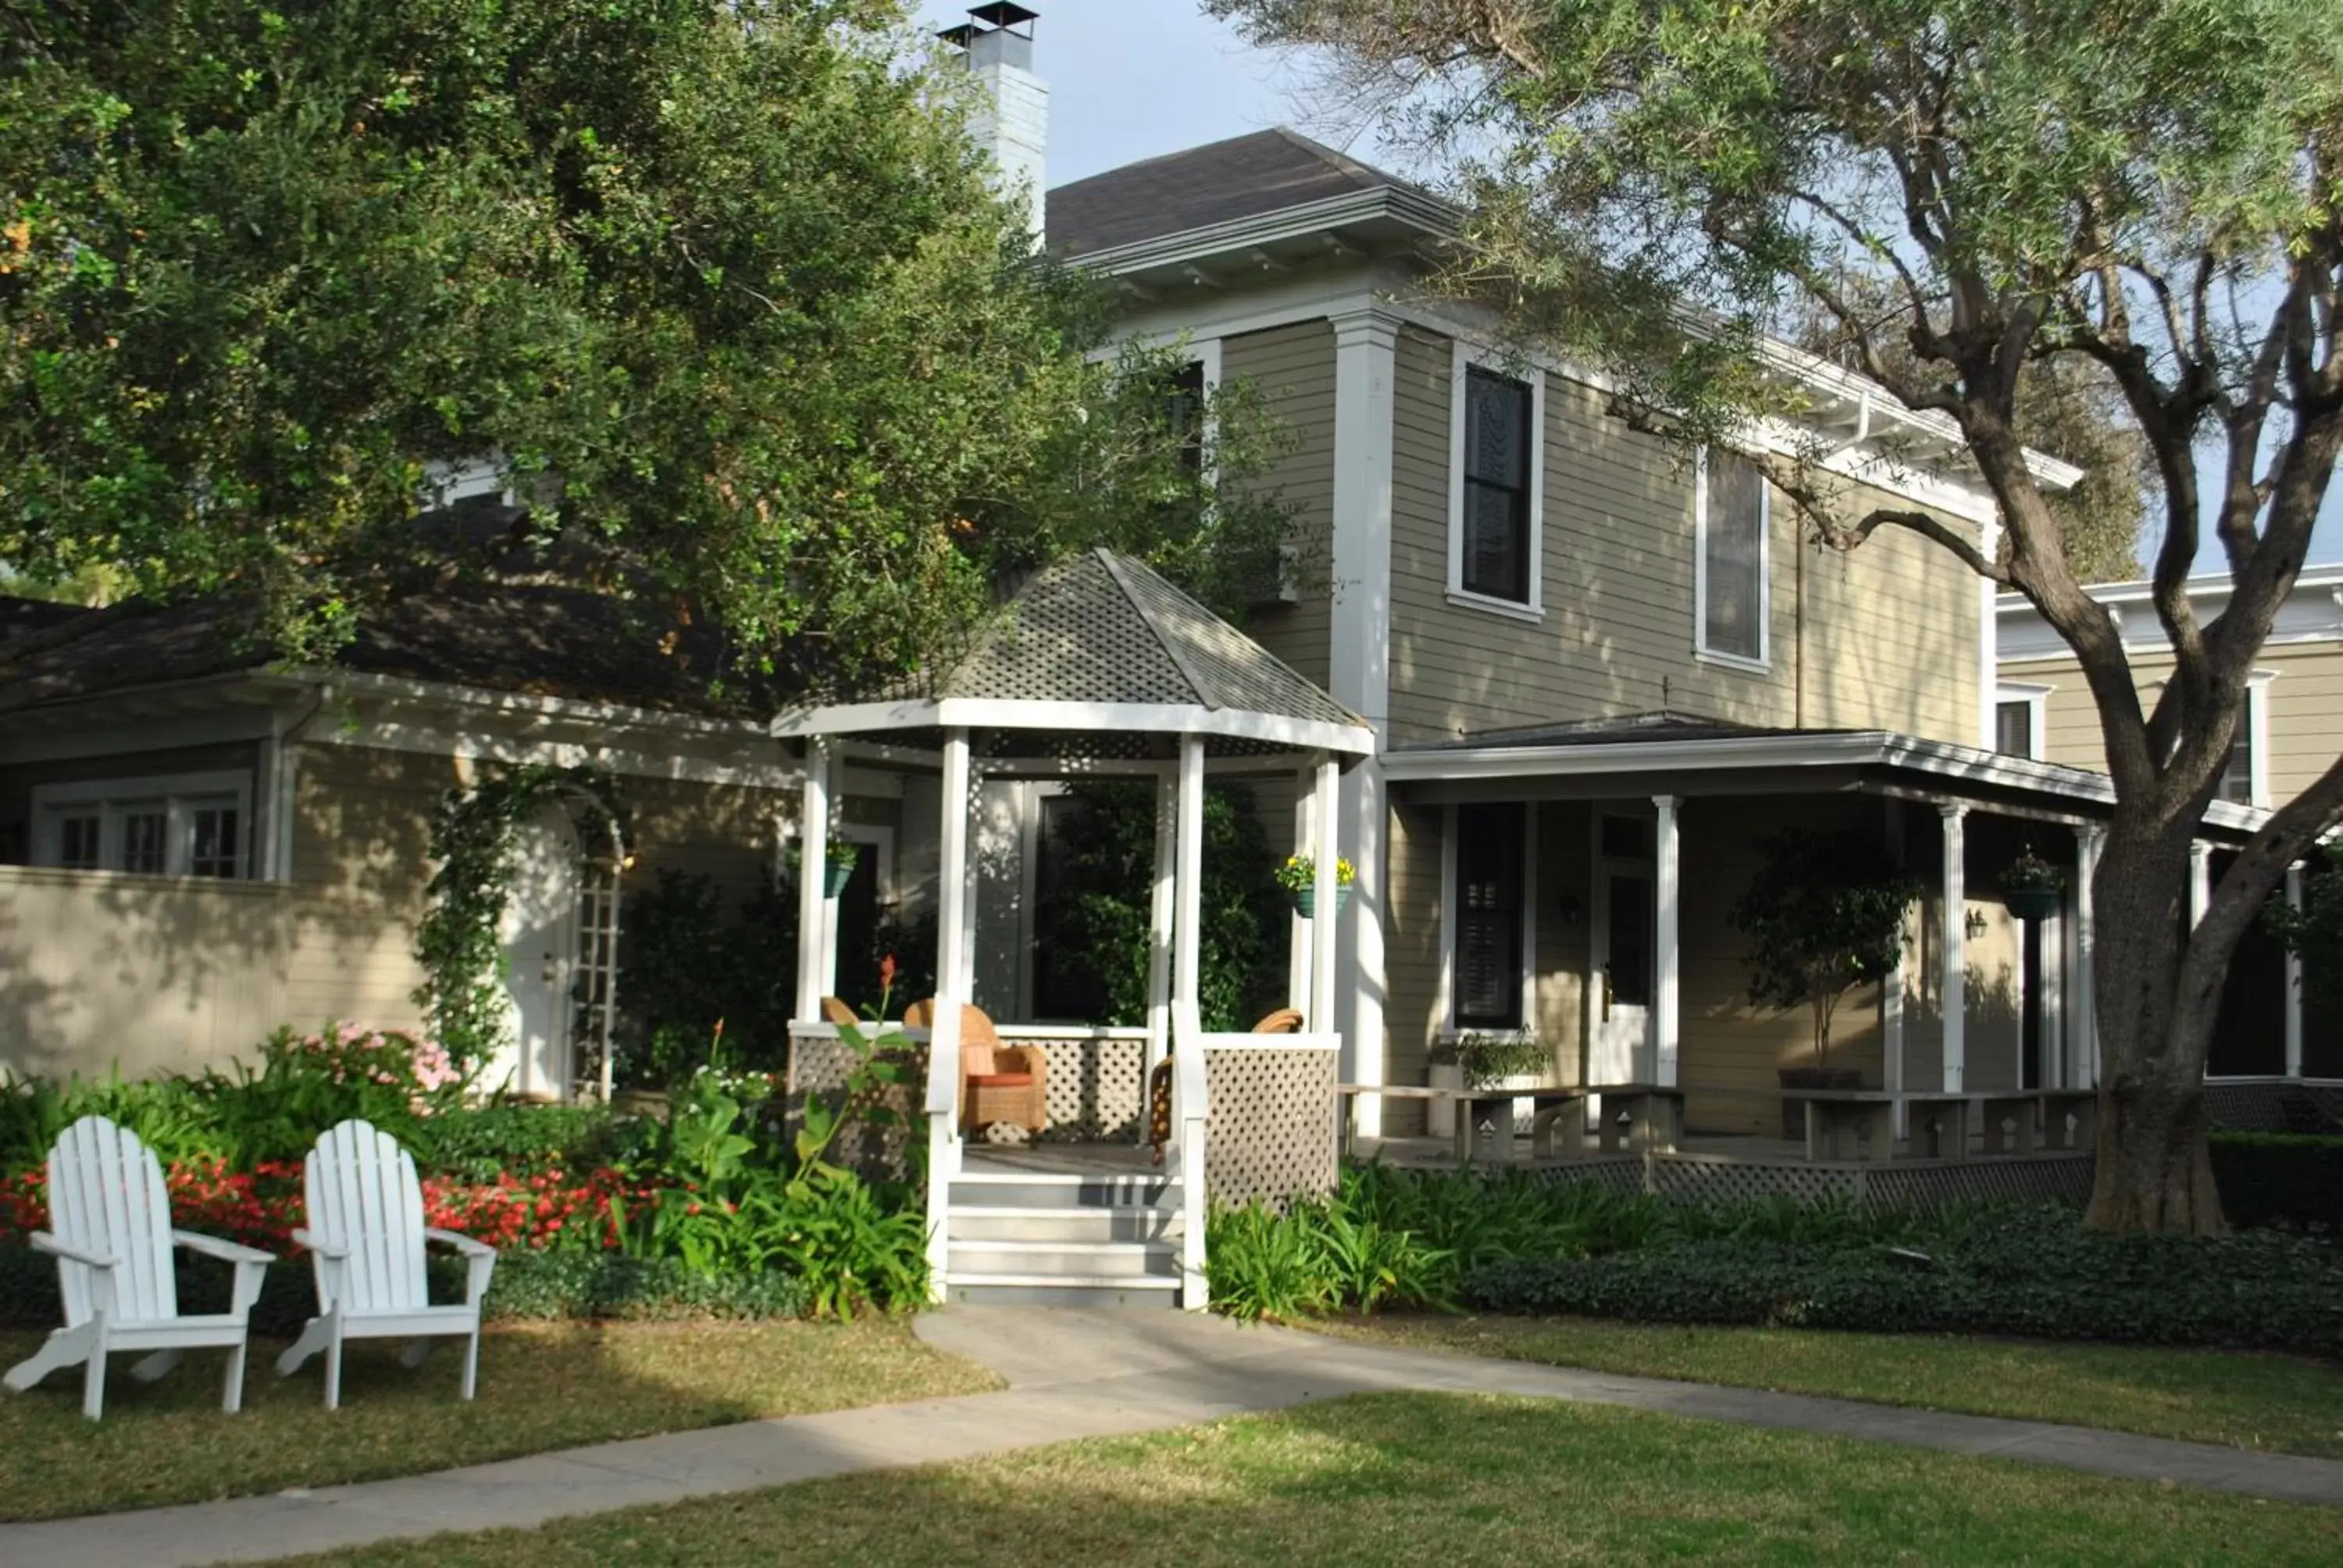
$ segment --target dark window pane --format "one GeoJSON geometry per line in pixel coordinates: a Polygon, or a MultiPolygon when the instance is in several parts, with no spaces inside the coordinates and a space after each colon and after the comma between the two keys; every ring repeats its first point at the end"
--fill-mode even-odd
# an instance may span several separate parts
{"type": "Polygon", "coordinates": [[[160,809],[133,809],[122,815],[119,869],[128,873],[161,874],[166,868],[167,813],[160,809]]]}
{"type": "Polygon", "coordinates": [[[2229,757],[2217,790],[2217,798],[2240,804],[2252,804],[2252,751],[2254,741],[2251,726],[2252,708],[2249,700],[2241,709],[2234,732],[2229,757]]]}
{"type": "MultiPolygon", "coordinates": [[[[1107,1009],[1105,985],[1093,965],[1092,955],[1065,941],[1045,940],[1036,943],[1031,955],[1035,1016],[1047,1020],[1091,1021],[1104,1018],[1107,1009]]],[[[1071,892],[1068,885],[1077,852],[1075,842],[1092,816],[1090,802],[1079,797],[1051,796],[1041,799],[1035,872],[1037,930],[1052,933],[1065,917],[1071,892]]]]}
{"type": "Polygon", "coordinates": [[[188,873],[198,877],[234,878],[242,875],[238,811],[232,806],[199,807],[193,811],[194,836],[188,873]]]}
{"type": "Polygon", "coordinates": [[[1461,585],[1466,591],[1523,603],[1531,598],[1529,496],[1532,397],[1527,385],[1473,369],[1467,378],[1461,585]]]}
{"type": "Polygon", "coordinates": [[[1192,472],[1200,469],[1202,464],[1205,402],[1204,365],[1200,361],[1191,361],[1173,375],[1165,406],[1166,423],[1182,437],[1182,462],[1192,472]]]}
{"type": "Polygon", "coordinates": [[[1609,963],[1613,1001],[1618,1005],[1646,1006],[1652,1001],[1654,916],[1650,879],[1637,875],[1614,875],[1609,882],[1609,963]]]}
{"type": "Polygon", "coordinates": [[[1524,843],[1524,808],[1510,804],[1462,807],[1457,813],[1457,929],[1454,956],[1456,1022],[1464,1027],[1513,1028],[1522,1024],[1522,869],[1524,843]]]}
{"type": "Polygon", "coordinates": [[[2022,699],[2000,702],[1996,709],[1996,749],[2004,754],[2026,758],[2034,757],[2033,730],[2033,702],[2022,699]]]}
{"type": "Polygon", "coordinates": [[[100,866],[101,818],[95,814],[65,818],[59,824],[59,864],[66,869],[95,869],[100,866]]]}
{"type": "Polygon", "coordinates": [[[1627,817],[1605,816],[1602,819],[1602,852],[1607,859],[1650,861],[1654,857],[1654,823],[1648,819],[1627,817]]]}
{"type": "Polygon", "coordinates": [[[1754,659],[1764,657],[1764,586],[1765,511],[1763,477],[1753,464],[1735,455],[1713,451],[1708,460],[1707,496],[1703,543],[1704,584],[1703,647],[1709,651],[1754,659]]]}

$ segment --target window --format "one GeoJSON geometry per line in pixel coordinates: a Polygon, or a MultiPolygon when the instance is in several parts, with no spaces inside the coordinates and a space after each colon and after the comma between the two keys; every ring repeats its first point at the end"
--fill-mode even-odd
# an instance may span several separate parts
{"type": "Polygon", "coordinates": [[[1453,938],[1453,1020],[1459,1028],[1509,1029],[1522,1027],[1523,902],[1522,895],[1525,850],[1525,808],[1517,804],[1460,806],[1455,812],[1456,926],[1453,938]]]}
{"type": "Polygon", "coordinates": [[[1460,341],[1453,346],[1450,446],[1449,599],[1461,606],[1520,618],[1537,618],[1541,613],[1544,378],[1539,372],[1523,379],[1480,362],[1482,352],[1460,341]]]}
{"type": "Polygon", "coordinates": [[[1462,587],[1464,592],[1524,604],[1529,603],[1530,539],[1531,521],[1529,503],[1530,394],[1527,385],[1475,368],[1467,373],[1463,528],[1462,587]]]}
{"type": "Polygon", "coordinates": [[[42,786],[35,790],[35,863],[72,869],[229,879],[249,876],[249,777],[240,771],[214,774],[42,786]]]}
{"type": "Polygon", "coordinates": [[[1172,377],[1164,406],[1165,424],[1182,439],[1181,461],[1191,474],[1200,472],[1203,465],[1205,442],[1206,366],[1202,360],[1192,360],[1172,377]]]}
{"type": "Polygon", "coordinates": [[[1704,656],[1762,668],[1767,659],[1769,498],[1765,477],[1754,463],[1736,454],[1712,450],[1703,453],[1697,482],[1698,539],[1695,579],[1697,651],[1704,656]]]}
{"type": "Polygon", "coordinates": [[[2241,706],[2232,739],[2229,756],[2217,789],[2216,799],[2246,805],[2256,804],[2254,782],[2254,722],[2256,704],[2250,698],[2241,706]]]}

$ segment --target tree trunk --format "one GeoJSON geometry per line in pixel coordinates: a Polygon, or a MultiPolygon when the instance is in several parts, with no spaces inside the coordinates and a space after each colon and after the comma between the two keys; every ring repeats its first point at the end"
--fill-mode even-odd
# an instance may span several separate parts
{"type": "Polygon", "coordinates": [[[2192,938],[2188,924],[2189,828],[2186,820],[2141,833],[2113,826],[2095,880],[2095,979],[2102,1061],[2095,1183],[2087,1221],[2097,1229],[2222,1234],[2226,1230],[2206,1144],[2204,1073],[2227,962],[2213,966],[2210,983],[2183,980],[2207,966],[2187,963],[2192,938]]]}

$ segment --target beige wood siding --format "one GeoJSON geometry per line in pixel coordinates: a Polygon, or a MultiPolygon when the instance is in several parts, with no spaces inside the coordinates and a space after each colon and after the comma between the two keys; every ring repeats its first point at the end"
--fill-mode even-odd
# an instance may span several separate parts
{"type": "MultiPolygon", "coordinates": [[[[1222,382],[1248,380],[1259,389],[1270,412],[1281,422],[1292,446],[1264,478],[1295,511],[1296,538],[1322,562],[1331,537],[1333,485],[1334,339],[1330,323],[1322,319],[1221,340],[1222,382]]],[[[1303,676],[1323,686],[1328,684],[1331,639],[1331,596],[1323,583],[1306,590],[1298,603],[1262,605],[1248,617],[1247,631],[1303,676]]]]}
{"type": "MultiPolygon", "coordinates": [[[[1453,343],[1411,327],[1398,339],[1395,417],[1392,655],[1393,739],[1403,746],[1489,729],[1621,715],[1663,709],[1766,725],[1885,729],[1974,744],[1977,729],[1978,581],[1946,552],[1892,530],[1844,556],[1802,544],[1793,508],[1776,497],[1770,537],[1770,668],[1761,674],[1695,658],[1694,472],[1669,448],[1608,417],[1593,389],[1549,375],[1544,420],[1542,621],[1534,625],[1448,599],[1449,464],[1453,343]]],[[[1885,498],[1860,489],[1851,505],[1885,498]]]]}
{"type": "MultiPolygon", "coordinates": [[[[2267,768],[2271,807],[2283,806],[2330,768],[2343,752],[2343,639],[2268,646],[2255,662],[2256,669],[2269,671],[2267,768]]],[[[2010,682],[2051,688],[2045,703],[2045,760],[2104,772],[2106,757],[2097,707],[2077,662],[2070,657],[2004,662],[2000,673],[2010,682]]],[[[2130,658],[2145,706],[2153,706],[2157,687],[2173,668],[2170,656],[2134,651],[2130,658]]]]}

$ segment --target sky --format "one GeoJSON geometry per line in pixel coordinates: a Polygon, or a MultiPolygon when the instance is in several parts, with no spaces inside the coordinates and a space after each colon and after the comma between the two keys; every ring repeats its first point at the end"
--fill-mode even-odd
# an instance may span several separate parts
{"type": "MultiPolygon", "coordinates": [[[[1284,123],[1340,144],[1346,131],[1312,114],[1307,65],[1247,46],[1226,26],[1205,16],[1196,0],[1023,0],[1037,13],[1035,69],[1050,86],[1047,176],[1052,186],[1129,163],[1284,123]]],[[[2309,555],[2312,561],[2343,560],[2343,483],[2331,487],[2309,555]]],[[[932,31],[965,19],[967,0],[921,0],[917,15],[932,31]]],[[[1349,141],[1346,148],[1367,161],[1396,162],[1375,146],[1370,130],[1349,141]]],[[[2218,547],[2207,537],[2198,557],[2197,570],[2219,569],[2218,547]]],[[[2161,530],[2151,528],[2141,548],[2152,553],[2161,530]]]]}

